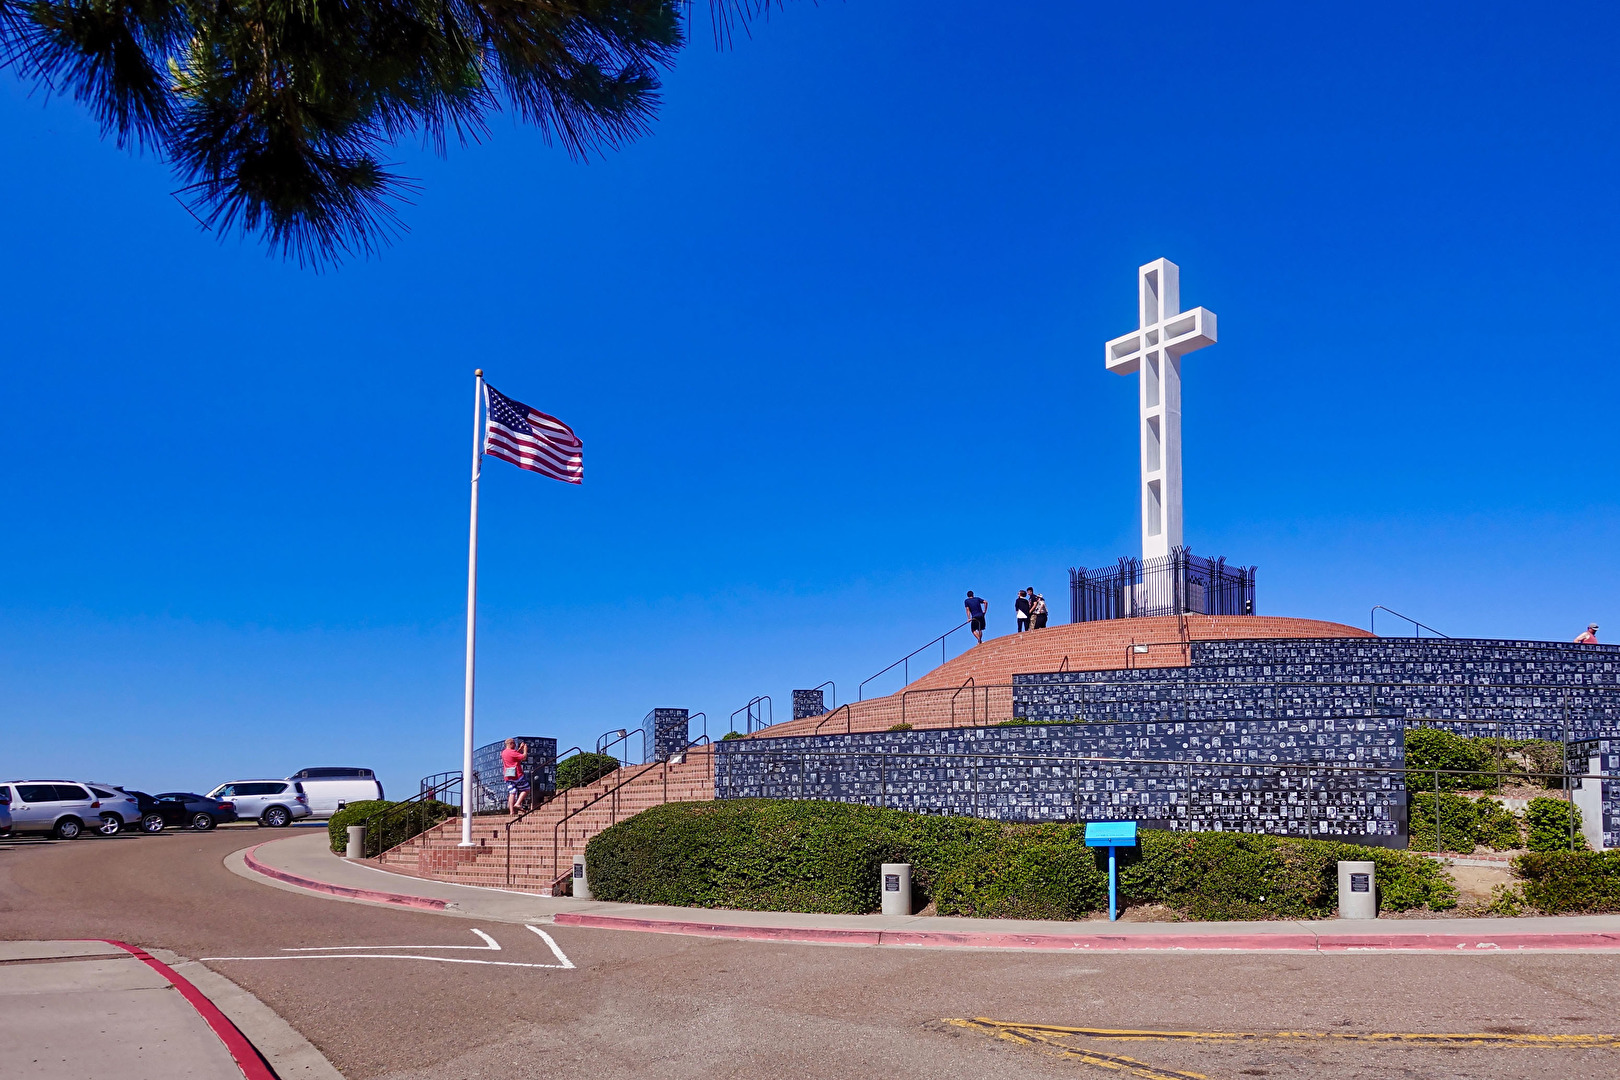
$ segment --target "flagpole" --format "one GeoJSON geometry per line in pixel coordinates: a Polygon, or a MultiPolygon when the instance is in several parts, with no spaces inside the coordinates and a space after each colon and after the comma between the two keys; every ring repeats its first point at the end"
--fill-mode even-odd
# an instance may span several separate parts
{"type": "Polygon", "coordinates": [[[483,438],[480,411],[484,403],[483,371],[477,368],[475,375],[474,435],[471,480],[465,662],[463,763],[462,778],[462,834],[460,846],[469,847],[473,845],[471,833],[475,794],[478,786],[473,777],[474,727],[474,685],[478,528],[478,500],[483,438]]]}

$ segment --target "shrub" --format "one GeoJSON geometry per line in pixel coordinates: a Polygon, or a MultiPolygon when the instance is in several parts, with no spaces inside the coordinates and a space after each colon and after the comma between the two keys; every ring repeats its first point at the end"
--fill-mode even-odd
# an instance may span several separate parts
{"type": "Polygon", "coordinates": [[[901,732],[913,730],[913,725],[908,722],[900,722],[891,726],[886,730],[889,732],[901,732]]]}
{"type": "MultiPolygon", "coordinates": [[[[756,910],[863,913],[879,909],[878,871],[882,862],[911,862],[914,901],[919,907],[932,901],[940,915],[1074,920],[1106,905],[1106,853],[1085,847],[1083,824],[1020,825],[972,818],[924,815],[843,803],[784,800],[725,800],[716,802],[668,804],[650,809],[597,835],[587,847],[593,893],[605,900],[756,910]]],[[[1330,914],[1336,907],[1336,863],[1340,858],[1375,861],[1382,908],[1453,907],[1457,895],[1437,862],[1402,852],[1343,844],[1242,834],[1143,832],[1140,850],[1123,852],[1122,892],[1131,903],[1163,903],[1199,918],[1309,917],[1330,914]]]]}
{"type": "Polygon", "coordinates": [[[556,774],[556,790],[560,791],[587,785],[617,770],[620,766],[618,759],[609,754],[589,752],[583,752],[566,759],[558,764],[556,774]]]}
{"type": "Polygon", "coordinates": [[[1527,848],[1536,852],[1571,851],[1571,837],[1573,834],[1574,850],[1584,850],[1588,847],[1581,831],[1581,816],[1578,808],[1566,800],[1543,797],[1530,799],[1525,816],[1528,834],[1527,848]]]}
{"type": "MultiPolygon", "coordinates": [[[[1487,774],[1496,764],[1484,740],[1457,735],[1440,729],[1426,728],[1409,728],[1405,734],[1405,763],[1408,770],[1417,771],[1428,769],[1451,770],[1482,770],[1478,773],[1461,775],[1441,773],[1437,779],[1440,791],[1471,790],[1494,790],[1499,786],[1495,777],[1487,774]]],[[[1411,789],[1432,789],[1435,782],[1433,774],[1426,777],[1408,773],[1408,784],[1411,789]]]]}
{"type": "Polygon", "coordinates": [[[1442,791],[1471,790],[1498,791],[1504,781],[1547,788],[1559,787],[1560,781],[1555,775],[1562,772],[1563,753],[1561,744],[1546,740],[1512,740],[1499,738],[1464,736],[1439,729],[1415,727],[1407,730],[1405,738],[1405,760],[1409,770],[1408,785],[1413,790],[1433,789],[1433,774],[1426,778],[1420,774],[1422,769],[1465,770],[1461,775],[1439,775],[1439,786],[1442,791]]]}
{"type": "MultiPolygon", "coordinates": [[[[459,815],[460,807],[434,800],[426,800],[412,804],[411,811],[403,811],[371,826],[368,832],[366,846],[368,851],[374,853],[390,849],[447,819],[459,815]]],[[[335,854],[344,854],[347,847],[347,828],[351,825],[367,824],[368,819],[386,809],[401,804],[388,800],[366,800],[351,803],[333,815],[328,826],[330,847],[335,854]]]]}
{"type": "Polygon", "coordinates": [[[1323,917],[1337,910],[1337,862],[1341,860],[1374,861],[1380,909],[1394,911],[1425,907],[1442,910],[1456,905],[1456,890],[1436,861],[1402,851],[1332,842],[1239,833],[1153,832],[1140,833],[1140,846],[1128,854],[1120,875],[1120,890],[1128,903],[1156,902],[1179,910],[1193,918],[1221,920],[1323,917]]]}
{"type": "Polygon", "coordinates": [[[1409,799],[1409,826],[1410,844],[1413,849],[1427,851],[1472,852],[1477,844],[1497,850],[1509,850],[1522,846],[1522,836],[1518,820],[1511,811],[1489,796],[1475,799],[1445,792],[1438,796],[1440,815],[1438,838],[1436,834],[1436,796],[1430,792],[1415,792],[1409,799]]]}
{"type": "Polygon", "coordinates": [[[728,741],[745,738],[744,734],[738,732],[732,731],[722,736],[721,741],[728,741]]]}
{"type": "Polygon", "coordinates": [[[1526,902],[1547,914],[1620,912],[1620,851],[1566,851],[1532,852],[1516,857],[1513,863],[1513,872],[1523,880],[1519,888],[1526,902]]]}

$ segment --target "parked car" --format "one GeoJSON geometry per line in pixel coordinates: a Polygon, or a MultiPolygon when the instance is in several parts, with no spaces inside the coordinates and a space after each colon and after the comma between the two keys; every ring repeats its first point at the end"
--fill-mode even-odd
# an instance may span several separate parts
{"type": "Polygon", "coordinates": [[[293,820],[310,816],[311,809],[301,781],[280,779],[276,780],[245,780],[233,781],[220,785],[208,794],[210,798],[228,800],[233,803],[239,820],[257,819],[261,825],[271,827],[287,827],[293,820]]]}
{"type": "Polygon", "coordinates": [[[192,793],[171,792],[155,795],[156,809],[166,825],[190,827],[198,831],[209,831],[219,824],[238,820],[234,805],[231,801],[224,801],[192,793]]]}
{"type": "Polygon", "coordinates": [[[102,836],[115,836],[125,828],[137,826],[142,818],[138,799],[121,789],[111,785],[91,784],[87,785],[95,798],[100,801],[99,822],[92,827],[102,836]]]}
{"type": "Polygon", "coordinates": [[[49,780],[4,781],[2,785],[9,795],[9,808],[13,835],[48,834],[60,839],[73,839],[79,836],[87,825],[100,823],[101,802],[91,794],[86,785],[77,782],[49,780]]]}
{"type": "Polygon", "coordinates": [[[330,818],[342,805],[367,800],[379,800],[384,798],[383,789],[371,769],[352,767],[311,767],[299,771],[286,779],[300,783],[308,797],[308,803],[313,816],[319,818],[330,818]]]}
{"type": "Polygon", "coordinates": [[[140,816],[140,831],[150,834],[161,832],[166,824],[155,798],[146,792],[132,789],[117,789],[124,791],[127,795],[136,799],[140,816]]]}
{"type": "Polygon", "coordinates": [[[10,810],[10,787],[0,786],[0,836],[10,836],[12,829],[10,810]]]}

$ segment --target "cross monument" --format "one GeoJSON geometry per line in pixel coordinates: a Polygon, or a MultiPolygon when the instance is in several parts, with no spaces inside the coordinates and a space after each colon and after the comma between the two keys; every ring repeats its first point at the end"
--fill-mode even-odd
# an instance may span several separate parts
{"type": "Polygon", "coordinates": [[[1182,312],[1180,305],[1178,265],[1162,258],[1139,267],[1139,329],[1105,343],[1105,367],[1121,375],[1139,373],[1142,559],[1166,557],[1172,549],[1183,545],[1180,360],[1183,355],[1216,342],[1216,315],[1201,307],[1182,312]]]}

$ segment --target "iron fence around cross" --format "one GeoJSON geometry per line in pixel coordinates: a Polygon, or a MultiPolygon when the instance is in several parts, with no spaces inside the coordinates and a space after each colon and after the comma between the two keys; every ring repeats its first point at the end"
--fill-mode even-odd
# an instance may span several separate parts
{"type": "Polygon", "coordinates": [[[1122,557],[1113,568],[1070,568],[1071,623],[1123,618],[1190,614],[1221,615],[1249,615],[1255,613],[1255,567],[1228,566],[1223,556],[1212,559],[1193,554],[1189,549],[1177,546],[1169,555],[1150,559],[1122,557]]]}

